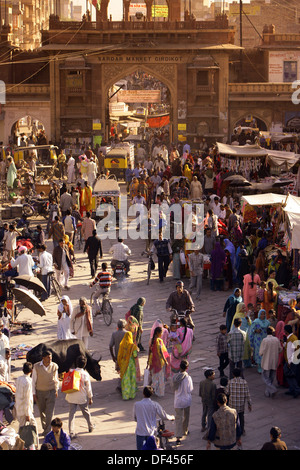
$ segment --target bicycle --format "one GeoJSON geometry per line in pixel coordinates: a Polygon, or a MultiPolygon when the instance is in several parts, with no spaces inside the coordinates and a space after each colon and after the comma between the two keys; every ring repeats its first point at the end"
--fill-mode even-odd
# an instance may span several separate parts
{"type": "Polygon", "coordinates": [[[59,301],[61,300],[62,290],[62,289],[55,276],[55,275],[54,271],[52,271],[48,273],[51,290],[51,293],[54,293],[59,301]]]}
{"type": "Polygon", "coordinates": [[[154,269],[155,265],[153,259],[153,253],[152,255],[151,251],[145,251],[140,255],[147,255],[148,259],[147,274],[147,284],[148,286],[150,281],[151,275],[151,273],[154,269]]]}
{"type": "Polygon", "coordinates": [[[112,321],[113,309],[110,299],[111,300],[107,292],[103,293],[101,293],[102,297],[102,303],[99,311],[97,299],[95,298],[97,293],[96,291],[91,294],[91,298],[90,303],[92,311],[92,314],[94,318],[98,315],[103,315],[104,321],[108,327],[111,323],[112,321]]]}

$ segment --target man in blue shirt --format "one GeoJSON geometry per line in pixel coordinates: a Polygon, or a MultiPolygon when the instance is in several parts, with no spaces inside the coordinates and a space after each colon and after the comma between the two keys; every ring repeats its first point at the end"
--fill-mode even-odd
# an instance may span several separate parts
{"type": "Polygon", "coordinates": [[[163,238],[162,232],[160,230],[158,239],[154,241],[153,246],[151,251],[157,254],[158,261],[159,279],[162,283],[165,276],[168,270],[169,265],[172,259],[172,249],[170,244],[170,240],[163,238]]]}

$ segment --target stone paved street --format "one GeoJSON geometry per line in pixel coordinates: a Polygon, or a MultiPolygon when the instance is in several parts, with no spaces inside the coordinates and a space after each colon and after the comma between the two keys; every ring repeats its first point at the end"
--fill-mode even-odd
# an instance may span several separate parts
{"type": "MultiPolygon", "coordinates": [[[[148,287],[146,281],[147,259],[141,257],[145,241],[127,241],[132,251],[130,278],[121,286],[114,283],[111,292],[114,310],[112,323],[108,328],[98,316],[94,322],[94,335],[90,340],[90,349],[95,352],[95,357],[101,356],[102,382],[92,381],[94,400],[91,410],[95,430],[89,434],[85,422],[79,410],[76,415],[76,431],[79,437],[74,441],[84,450],[135,450],[135,423],[132,418],[133,401],[123,401],[120,394],[116,389],[118,380],[110,355],[108,346],[110,338],[119,318],[124,318],[125,314],[141,295],[148,300],[144,308],[144,331],[141,343],[147,348],[151,328],[157,317],[168,323],[169,315],[165,309],[165,302],[170,292],[175,289],[175,281],[170,270],[164,283],[159,283],[157,269],[148,287]]],[[[190,372],[194,385],[193,400],[190,421],[190,434],[177,449],[184,451],[205,449],[207,443],[202,439],[201,426],[202,405],[198,394],[200,381],[204,378],[204,366],[216,367],[216,383],[219,384],[218,359],[216,355],[215,340],[219,326],[224,320],[222,316],[224,304],[230,292],[212,292],[209,288],[209,281],[204,279],[203,290],[200,301],[195,301],[196,311],[192,318],[195,324],[195,339],[190,357],[190,372]]],[[[299,401],[284,394],[285,389],[280,388],[274,399],[266,398],[261,377],[254,368],[245,370],[245,377],[249,385],[252,401],[252,412],[245,411],[245,427],[246,433],[242,440],[244,450],[259,450],[265,441],[269,440],[269,430],[274,424],[282,429],[282,438],[287,444],[290,450],[300,449],[299,416],[299,401]]],[[[52,296],[44,303],[47,313],[45,317],[40,317],[25,308],[20,314],[19,319],[33,322],[34,331],[29,335],[16,335],[11,338],[11,347],[24,343],[32,346],[56,338],[57,318],[57,300],[52,296]]],[[[81,296],[90,297],[91,291],[89,287],[90,277],[89,265],[85,254],[77,252],[76,257],[75,277],[70,282],[71,290],[67,293],[75,306],[81,296]]],[[[59,416],[64,421],[64,429],[68,432],[68,404],[60,391],[54,416],[59,416]]],[[[173,394],[168,383],[165,396],[157,400],[167,412],[173,414],[173,394]]],[[[22,375],[23,359],[13,360],[12,378],[22,375]]],[[[105,240],[103,244],[104,252],[104,260],[110,261],[108,250],[114,240],[105,240]]],[[[146,365],[147,352],[139,354],[140,366],[142,373],[146,365]]],[[[136,400],[142,399],[142,384],[140,382],[136,400]]],[[[167,422],[167,429],[175,430],[174,422],[167,422]]],[[[38,410],[35,405],[35,415],[41,432],[38,410]]],[[[52,250],[52,241],[48,247],[52,250]]],[[[185,287],[189,286],[186,278],[185,287]]]]}

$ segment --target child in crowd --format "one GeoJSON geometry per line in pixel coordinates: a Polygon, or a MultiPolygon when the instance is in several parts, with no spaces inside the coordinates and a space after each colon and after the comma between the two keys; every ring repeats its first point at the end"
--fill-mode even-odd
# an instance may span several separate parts
{"type": "Polygon", "coordinates": [[[220,325],[220,331],[217,337],[217,355],[219,358],[219,365],[218,369],[220,372],[220,377],[224,377],[224,370],[227,366],[229,363],[228,352],[227,333],[227,329],[225,324],[221,324],[223,325],[220,325]]]}
{"type": "Polygon", "coordinates": [[[258,311],[259,311],[264,300],[264,294],[266,287],[266,282],[262,281],[258,287],[257,285],[257,307],[258,311]]]}
{"type": "Polygon", "coordinates": [[[202,400],[202,427],[201,431],[204,432],[207,426],[207,430],[210,428],[212,415],[214,413],[215,409],[216,386],[214,382],[215,377],[215,373],[213,369],[209,368],[204,371],[205,379],[200,382],[199,391],[199,395],[202,400]]]}
{"type": "Polygon", "coordinates": [[[268,313],[267,314],[268,321],[270,322],[270,326],[272,326],[275,330],[278,321],[276,317],[276,311],[274,309],[270,309],[268,313]]]}
{"type": "Polygon", "coordinates": [[[247,306],[247,316],[251,319],[252,323],[255,319],[256,317],[256,314],[254,306],[252,303],[249,303],[247,306]]]}
{"type": "Polygon", "coordinates": [[[179,344],[180,344],[180,340],[176,323],[172,323],[170,326],[170,330],[168,336],[168,345],[167,349],[169,353],[171,353],[174,346],[174,345],[179,344]]]}

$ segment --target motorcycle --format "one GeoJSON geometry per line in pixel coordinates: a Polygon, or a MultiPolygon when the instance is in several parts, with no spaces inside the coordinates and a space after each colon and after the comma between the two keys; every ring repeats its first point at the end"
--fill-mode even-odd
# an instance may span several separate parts
{"type": "Polygon", "coordinates": [[[125,264],[122,262],[120,261],[116,263],[114,267],[112,267],[113,271],[113,276],[116,280],[121,281],[123,281],[126,277],[126,271],[125,264]]]}
{"type": "Polygon", "coordinates": [[[38,215],[42,216],[46,219],[48,218],[49,212],[49,201],[45,201],[37,199],[35,199],[31,197],[28,197],[24,200],[26,201],[24,205],[23,206],[23,216],[28,217],[32,217],[35,213],[36,217],[38,215]]]}
{"type": "Polygon", "coordinates": [[[178,328],[180,325],[180,319],[184,318],[185,319],[187,323],[187,327],[192,328],[194,331],[195,326],[192,319],[191,314],[191,310],[187,310],[178,312],[176,309],[171,309],[170,324],[176,324],[178,328]]]}

